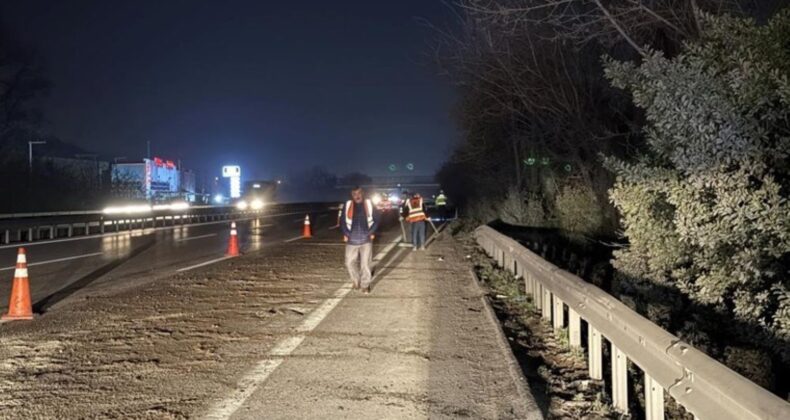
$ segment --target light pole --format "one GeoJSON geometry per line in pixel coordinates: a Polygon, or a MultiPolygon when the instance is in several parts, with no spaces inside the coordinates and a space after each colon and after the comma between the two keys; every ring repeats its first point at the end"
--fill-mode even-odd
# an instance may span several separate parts
{"type": "Polygon", "coordinates": [[[29,149],[29,174],[32,175],[33,161],[33,145],[38,144],[46,144],[46,141],[28,141],[29,149]]]}

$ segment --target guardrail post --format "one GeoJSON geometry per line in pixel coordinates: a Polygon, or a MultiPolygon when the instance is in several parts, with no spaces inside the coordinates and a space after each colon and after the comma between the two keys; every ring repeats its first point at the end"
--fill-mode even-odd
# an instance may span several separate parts
{"type": "Polygon", "coordinates": [[[552,308],[552,296],[550,291],[543,286],[542,300],[543,298],[542,307],[542,318],[547,320],[551,320],[552,308]]]}
{"type": "Polygon", "coordinates": [[[67,228],[67,237],[72,237],[73,233],[73,224],[69,224],[67,228]]]}
{"type": "Polygon", "coordinates": [[[569,343],[571,348],[581,348],[581,338],[580,317],[576,311],[569,305],[569,311],[568,309],[569,319],[569,343]]]}
{"type": "Polygon", "coordinates": [[[552,316],[553,324],[553,328],[555,332],[561,330],[564,325],[564,309],[562,300],[555,295],[553,297],[553,318],[552,316]]]}
{"type": "Polygon", "coordinates": [[[9,244],[10,242],[10,230],[6,229],[4,235],[4,242],[5,244],[9,244]]]}
{"type": "Polygon", "coordinates": [[[645,413],[646,420],[664,420],[664,391],[661,385],[656,382],[656,381],[646,373],[644,374],[645,404],[646,404],[645,413]]]}
{"type": "Polygon", "coordinates": [[[29,242],[31,242],[35,240],[34,237],[34,229],[31,227],[30,226],[27,230],[27,238],[29,242]]]}
{"type": "Polygon", "coordinates": [[[535,301],[537,309],[541,310],[543,306],[543,293],[542,289],[543,289],[541,284],[534,275],[531,275],[533,283],[533,300],[535,301]]]}
{"type": "Polygon", "coordinates": [[[602,378],[602,342],[600,332],[588,322],[588,367],[590,379],[601,380],[602,378]]]}
{"type": "Polygon", "coordinates": [[[612,395],[613,405],[615,409],[624,414],[628,413],[627,378],[627,356],[612,343],[611,346],[612,350],[611,354],[612,376],[612,395]]]}

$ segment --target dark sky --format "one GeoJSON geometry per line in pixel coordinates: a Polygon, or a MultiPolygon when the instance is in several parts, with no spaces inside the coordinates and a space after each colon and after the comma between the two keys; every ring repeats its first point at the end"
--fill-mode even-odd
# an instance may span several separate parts
{"type": "Polygon", "coordinates": [[[273,177],[318,164],[340,173],[357,170],[376,175],[385,173],[387,164],[413,162],[420,173],[432,174],[444,160],[456,135],[449,113],[454,98],[451,86],[437,75],[437,67],[425,56],[434,34],[416,21],[420,17],[443,26],[452,20],[452,13],[441,0],[355,1],[201,1],[197,0],[119,1],[8,0],[0,2],[1,24],[26,46],[35,49],[44,62],[54,86],[43,107],[51,132],[64,140],[109,156],[144,157],[147,139],[152,143],[152,154],[173,159],[209,175],[226,163],[239,163],[247,176],[273,177]]]}

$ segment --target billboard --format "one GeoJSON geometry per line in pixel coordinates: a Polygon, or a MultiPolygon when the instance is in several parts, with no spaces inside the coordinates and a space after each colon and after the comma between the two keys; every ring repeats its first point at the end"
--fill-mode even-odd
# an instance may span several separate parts
{"type": "Polygon", "coordinates": [[[147,193],[148,197],[158,194],[165,193],[178,193],[180,189],[180,176],[178,168],[173,161],[168,160],[164,160],[155,156],[153,159],[144,159],[146,174],[147,193]]]}
{"type": "Polygon", "coordinates": [[[178,167],[173,161],[154,157],[154,159],[143,159],[143,163],[125,163],[113,165],[112,178],[113,188],[115,195],[122,196],[129,198],[154,199],[172,196],[180,193],[181,179],[178,167]]]}
{"type": "Polygon", "coordinates": [[[227,165],[222,167],[222,174],[224,178],[229,178],[230,184],[230,198],[239,198],[241,195],[241,183],[240,179],[241,175],[240,166],[236,165],[227,165]]]}

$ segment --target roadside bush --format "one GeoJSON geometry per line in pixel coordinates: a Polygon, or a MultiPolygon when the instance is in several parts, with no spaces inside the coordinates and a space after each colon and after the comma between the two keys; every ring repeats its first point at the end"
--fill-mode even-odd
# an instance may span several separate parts
{"type": "Polygon", "coordinates": [[[475,200],[467,205],[465,217],[471,220],[473,224],[478,225],[488,224],[498,218],[498,213],[493,204],[488,200],[475,200]]]}
{"type": "Polygon", "coordinates": [[[555,209],[557,216],[558,225],[563,229],[569,231],[589,235],[593,235],[600,232],[603,225],[603,220],[602,207],[598,201],[593,191],[588,187],[573,183],[569,183],[561,187],[555,199],[555,209]]]}
{"type": "MultiPolygon", "coordinates": [[[[790,160],[790,49],[790,9],[784,10],[762,27],[748,19],[702,16],[703,32],[699,42],[688,44],[680,55],[670,59],[658,52],[651,52],[640,65],[606,60],[606,74],[615,86],[632,92],[634,103],[645,111],[647,123],[644,131],[649,150],[638,162],[607,158],[606,163],[618,176],[609,196],[621,214],[628,247],[615,253],[615,268],[633,283],[621,287],[646,296],[648,301],[657,301],[678,292],[692,308],[675,308],[688,312],[695,309],[709,317],[685,331],[714,328],[717,342],[726,333],[734,346],[766,345],[773,353],[790,362],[790,296],[788,292],[788,262],[790,258],[790,160]]],[[[767,382],[756,369],[742,370],[763,384],[767,382]]],[[[725,357],[728,361],[745,351],[730,350],[725,357]]],[[[666,318],[666,308],[662,308],[655,316],[666,318]]]]}
{"type": "Polygon", "coordinates": [[[503,202],[500,211],[500,218],[505,222],[512,225],[535,227],[543,227],[547,225],[547,219],[542,198],[537,194],[530,194],[520,191],[516,187],[511,187],[506,198],[503,202]]]}

